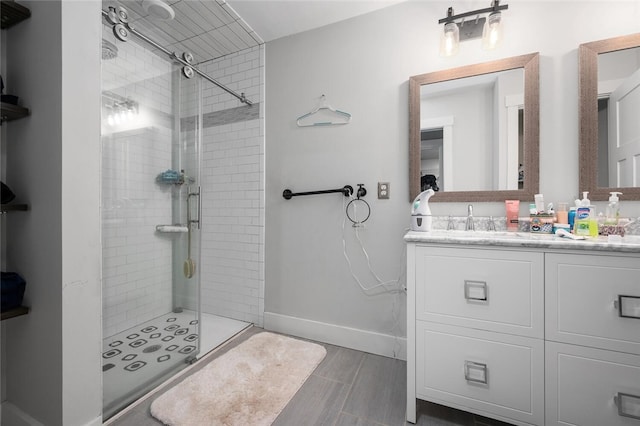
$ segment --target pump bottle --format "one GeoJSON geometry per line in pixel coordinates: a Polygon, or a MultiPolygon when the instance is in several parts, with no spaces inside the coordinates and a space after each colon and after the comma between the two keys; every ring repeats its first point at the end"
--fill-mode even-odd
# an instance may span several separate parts
{"type": "Polygon", "coordinates": [[[590,201],[588,198],[588,192],[584,191],[582,200],[576,200],[577,209],[575,218],[574,231],[575,235],[588,236],[598,236],[598,228],[597,221],[595,217],[595,211],[594,207],[590,205],[590,201]]]}
{"type": "Polygon", "coordinates": [[[617,225],[618,223],[620,213],[619,212],[619,199],[618,195],[622,195],[622,192],[610,192],[609,201],[606,210],[605,224],[610,225],[617,225]]]}
{"type": "Polygon", "coordinates": [[[432,214],[428,202],[431,196],[435,193],[433,189],[429,188],[429,189],[420,193],[415,199],[412,205],[410,228],[413,231],[418,231],[427,232],[431,231],[432,221],[432,214]]]}

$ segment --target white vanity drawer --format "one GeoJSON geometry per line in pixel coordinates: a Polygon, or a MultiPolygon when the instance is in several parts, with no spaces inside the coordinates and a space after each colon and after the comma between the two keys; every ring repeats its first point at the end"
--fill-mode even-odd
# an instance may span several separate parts
{"type": "Polygon", "coordinates": [[[556,341],[632,353],[640,355],[640,295],[640,262],[637,257],[626,257],[595,255],[546,254],[546,339],[556,341]],[[619,301],[622,301],[622,310],[617,306],[619,301]]]}
{"type": "Polygon", "coordinates": [[[543,254],[538,252],[498,250],[487,250],[418,246],[416,252],[416,319],[476,328],[525,336],[542,338],[544,331],[544,285],[543,254]]]}
{"type": "Polygon", "coordinates": [[[546,425],[607,426],[635,426],[640,424],[640,356],[552,342],[547,342],[546,347],[546,425]],[[621,393],[627,395],[623,397],[622,413],[619,413],[617,396],[621,393]],[[637,420],[626,416],[637,416],[637,420]]]}
{"type": "Polygon", "coordinates": [[[528,338],[434,323],[418,321],[416,325],[416,391],[418,398],[427,400],[511,422],[542,425],[544,421],[544,373],[543,364],[544,344],[543,340],[528,338]]]}

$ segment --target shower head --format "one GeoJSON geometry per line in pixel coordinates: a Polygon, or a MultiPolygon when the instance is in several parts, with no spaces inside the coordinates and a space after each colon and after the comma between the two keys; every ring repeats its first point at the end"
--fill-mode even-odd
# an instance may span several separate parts
{"type": "Polygon", "coordinates": [[[108,60],[116,58],[118,54],[118,49],[116,45],[109,41],[105,39],[102,39],[102,59],[104,60],[108,60]]]}
{"type": "Polygon", "coordinates": [[[148,13],[151,18],[153,18],[166,21],[174,19],[175,15],[173,8],[161,0],[143,0],[142,5],[143,9],[148,13]]]}

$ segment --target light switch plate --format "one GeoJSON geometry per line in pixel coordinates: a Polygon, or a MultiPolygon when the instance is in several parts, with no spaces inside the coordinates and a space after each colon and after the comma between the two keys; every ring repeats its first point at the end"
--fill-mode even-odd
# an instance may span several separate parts
{"type": "Polygon", "coordinates": [[[378,182],[378,199],[389,199],[389,196],[390,186],[389,182],[378,182]]]}

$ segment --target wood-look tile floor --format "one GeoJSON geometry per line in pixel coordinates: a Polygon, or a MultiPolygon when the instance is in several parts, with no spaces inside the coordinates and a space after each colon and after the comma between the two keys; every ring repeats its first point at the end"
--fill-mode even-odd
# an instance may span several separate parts
{"type": "MultiPolygon", "coordinates": [[[[325,358],[277,418],[273,426],[331,425],[336,426],[410,426],[405,420],[406,384],[406,362],[328,344],[320,343],[328,350],[325,358]]],[[[469,413],[418,400],[418,413],[417,426],[509,426],[504,423],[469,413]]],[[[110,420],[107,424],[111,426],[156,426],[162,425],[149,414],[150,403],[168,388],[183,380],[185,376],[181,376],[146,396],[136,405],[110,420]]],[[[252,327],[215,352],[199,361],[187,374],[193,374],[215,357],[219,356],[263,329],[252,327]]]]}

